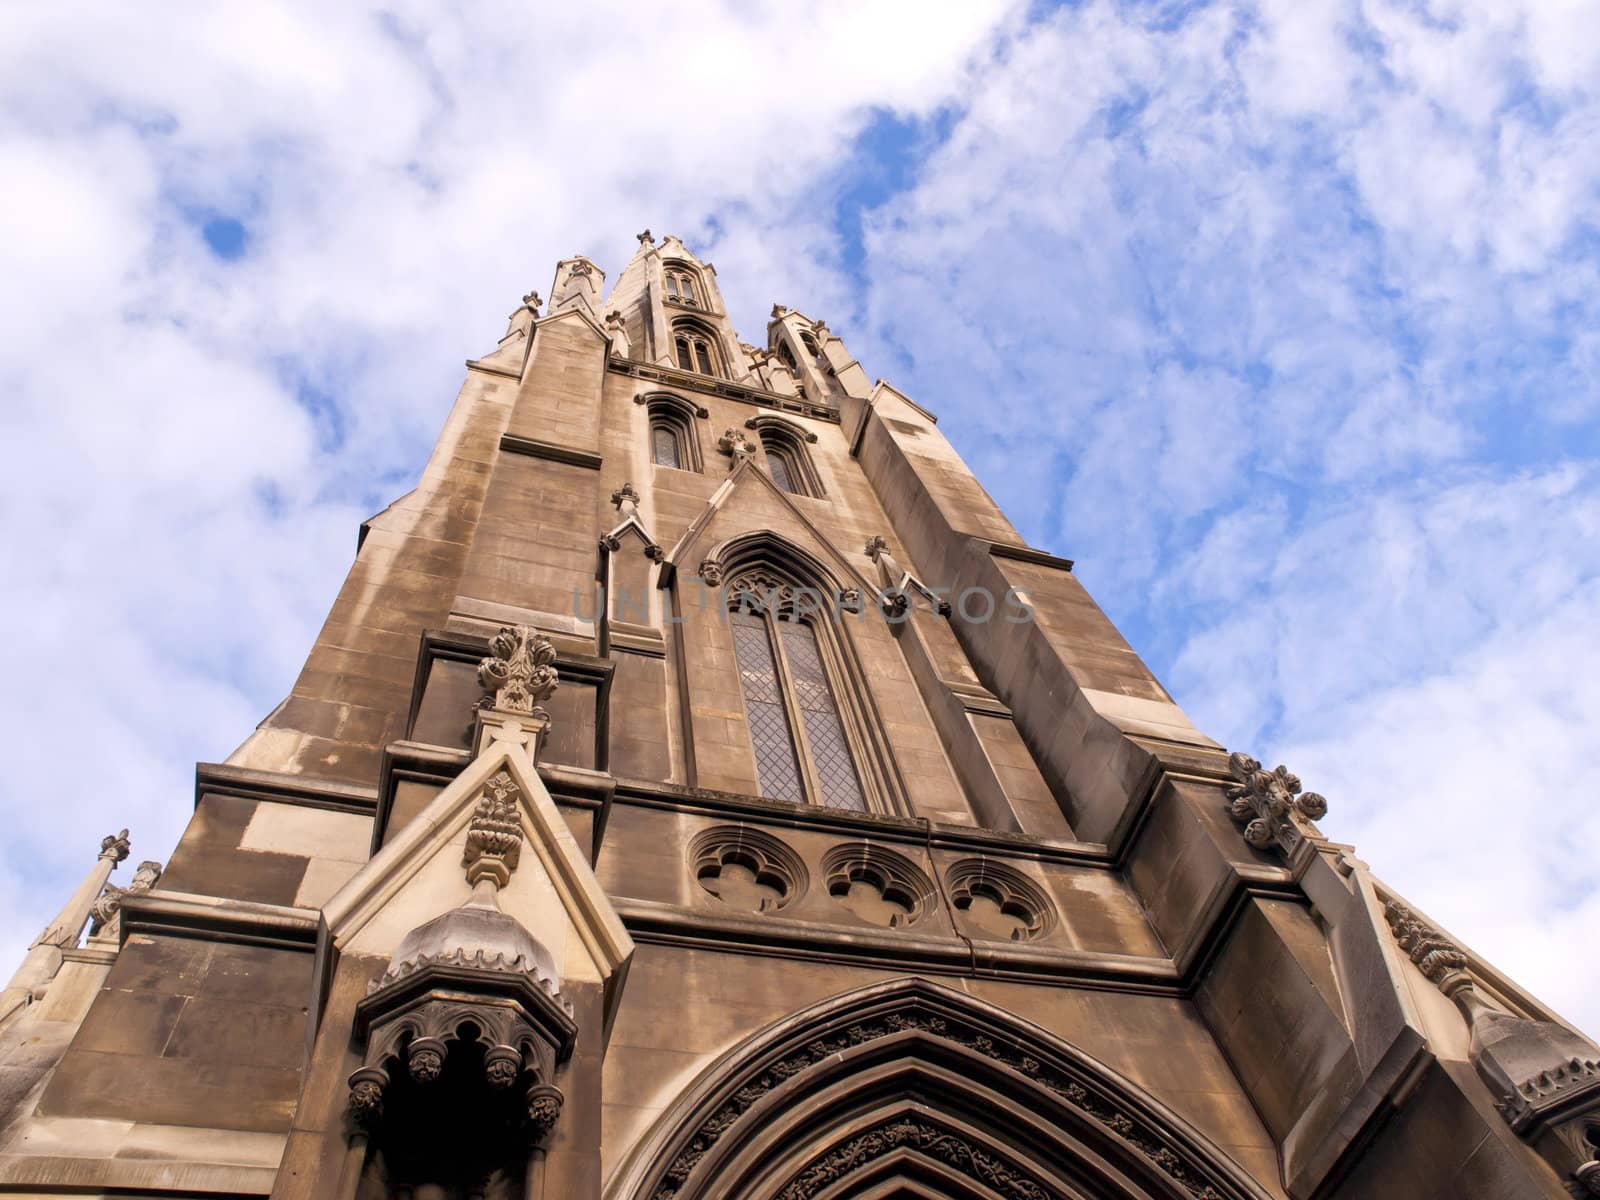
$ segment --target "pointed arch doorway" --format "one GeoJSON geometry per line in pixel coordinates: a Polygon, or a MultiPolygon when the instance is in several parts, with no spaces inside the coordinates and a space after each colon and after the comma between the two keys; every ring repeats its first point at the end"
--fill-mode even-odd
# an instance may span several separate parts
{"type": "Polygon", "coordinates": [[[1154,1097],[1060,1039],[991,1005],[922,979],[906,978],[845,993],[785,1019],[719,1057],[659,1119],[607,1186],[607,1200],[1264,1200],[1270,1195],[1225,1154],[1154,1097]]]}

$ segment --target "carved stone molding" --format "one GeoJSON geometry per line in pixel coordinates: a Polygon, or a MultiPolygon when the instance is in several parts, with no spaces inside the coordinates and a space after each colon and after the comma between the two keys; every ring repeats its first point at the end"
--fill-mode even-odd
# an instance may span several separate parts
{"type": "Polygon", "coordinates": [[[889,549],[886,539],[880,535],[874,535],[865,543],[864,553],[871,561],[877,561],[880,555],[889,549]]]}
{"type": "Polygon", "coordinates": [[[1259,761],[1245,754],[1236,752],[1229,755],[1229,770],[1238,783],[1229,789],[1230,813],[1244,828],[1244,839],[1255,848],[1263,850],[1276,845],[1287,854],[1293,854],[1308,836],[1320,836],[1309,822],[1320,819],[1327,811],[1326,799],[1317,793],[1301,793],[1300,779],[1281,765],[1271,771],[1264,770],[1259,761]]]}
{"type": "MultiPolygon", "coordinates": [[[[1130,1147],[1196,1200],[1223,1200],[1224,1193],[1214,1184],[1224,1178],[1152,1123],[1139,1109],[1122,1101],[1098,1079],[1034,1051],[1012,1037],[993,1032],[955,1012],[932,1007],[910,997],[901,1007],[848,1021],[792,1047],[764,1065],[682,1136],[679,1149],[646,1194],[653,1200],[675,1200],[696,1167],[737,1123],[772,1091],[808,1071],[836,1061],[841,1053],[885,1038],[915,1032],[958,1045],[1016,1073],[1059,1098],[1130,1147]]],[[[810,1166],[790,1186],[801,1185],[810,1178],[816,1188],[842,1176],[835,1150],[814,1164],[814,1168],[831,1162],[826,1178],[810,1176],[810,1166]]],[[[864,1148],[858,1164],[877,1156],[864,1148]]],[[[805,1190],[780,1194],[795,1197],[813,1194],[805,1190]]],[[[1017,1187],[1032,1177],[1016,1174],[1017,1187]]],[[[1238,1188],[1230,1188],[1226,1195],[1245,1195],[1238,1188]]],[[[894,1148],[885,1144],[878,1154],[894,1148]]]]}
{"type": "Polygon", "coordinates": [[[808,443],[818,443],[818,435],[813,431],[801,429],[793,423],[777,417],[762,415],[756,415],[747,419],[744,424],[746,429],[757,430],[764,428],[777,428],[802,438],[808,443]]]}
{"type": "Polygon", "coordinates": [[[962,1137],[923,1119],[902,1118],[854,1137],[810,1165],[780,1192],[777,1200],[810,1200],[838,1181],[896,1149],[908,1146],[977,1181],[1008,1200],[1054,1200],[1058,1192],[962,1137]]]}
{"type": "Polygon", "coordinates": [[[553,694],[559,682],[554,666],[556,651],[552,643],[529,626],[502,627],[491,640],[492,655],[481,660],[478,671],[480,685],[495,692],[492,707],[504,711],[533,715],[546,715],[539,706],[553,694]]]}
{"type": "Polygon", "coordinates": [[[1449,995],[1457,985],[1471,986],[1471,979],[1463,973],[1467,962],[1466,955],[1451,941],[1433,927],[1424,922],[1405,906],[1392,900],[1385,908],[1386,919],[1398,945],[1429,980],[1449,995]]]}

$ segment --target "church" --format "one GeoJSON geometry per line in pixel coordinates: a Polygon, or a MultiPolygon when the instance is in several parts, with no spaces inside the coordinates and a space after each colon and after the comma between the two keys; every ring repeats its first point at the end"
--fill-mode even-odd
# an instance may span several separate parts
{"type": "Polygon", "coordinates": [[[870,374],[822,319],[776,304],[759,345],[739,340],[709,261],[647,231],[615,280],[583,255],[559,262],[548,299],[526,295],[497,346],[472,361],[417,486],[360,526],[352,566],[291,692],[226,761],[196,766],[193,816],[168,862],[132,864],[128,830],[83,847],[86,874],[0,995],[0,1195],[304,1200],[1505,1200],[1600,1195],[1600,1048],[1431,921],[1316,825],[1331,805],[1308,785],[1198,731],[1058,556],[1025,544],[918,401],[870,374]]]}

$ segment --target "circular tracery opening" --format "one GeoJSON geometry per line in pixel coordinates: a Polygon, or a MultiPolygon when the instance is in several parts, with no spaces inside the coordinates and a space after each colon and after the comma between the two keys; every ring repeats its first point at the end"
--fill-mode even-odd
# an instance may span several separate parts
{"type": "Polygon", "coordinates": [[[902,928],[915,923],[930,908],[933,886],[927,875],[905,857],[869,843],[860,842],[836,846],[823,856],[822,869],[829,894],[859,919],[888,928],[902,928]]]}
{"type": "Polygon", "coordinates": [[[793,901],[804,889],[806,877],[805,867],[795,852],[777,838],[758,830],[735,826],[721,826],[703,832],[691,843],[689,856],[695,878],[702,889],[730,908],[749,913],[775,912],[793,901]]]}
{"type": "Polygon", "coordinates": [[[947,875],[951,903],[963,916],[963,922],[970,931],[987,938],[1012,941],[1034,940],[1048,933],[1054,918],[1053,907],[1041,889],[1015,869],[984,859],[969,859],[956,864],[947,875]]]}

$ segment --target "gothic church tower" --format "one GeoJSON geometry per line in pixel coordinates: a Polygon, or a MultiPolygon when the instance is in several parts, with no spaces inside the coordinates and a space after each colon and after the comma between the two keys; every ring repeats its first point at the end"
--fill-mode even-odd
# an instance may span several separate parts
{"type": "Polygon", "coordinates": [[[1430,924],[1316,826],[1326,801],[1199,733],[1079,584],[1068,561],[1027,546],[949,445],[933,413],[867,372],[823,321],[777,305],[759,347],[739,340],[711,267],[677,239],[646,235],[614,283],[582,255],[559,263],[547,308],[531,293],[466,378],[417,487],[362,526],[355,561],[292,692],[226,762],[197,767],[194,817],[170,861],[109,884],[130,845],[114,834],[0,1000],[0,1193],[295,1200],[885,1200],[1526,1198],[1600,1194],[1600,1050],[1532,997],[1430,924]]]}

